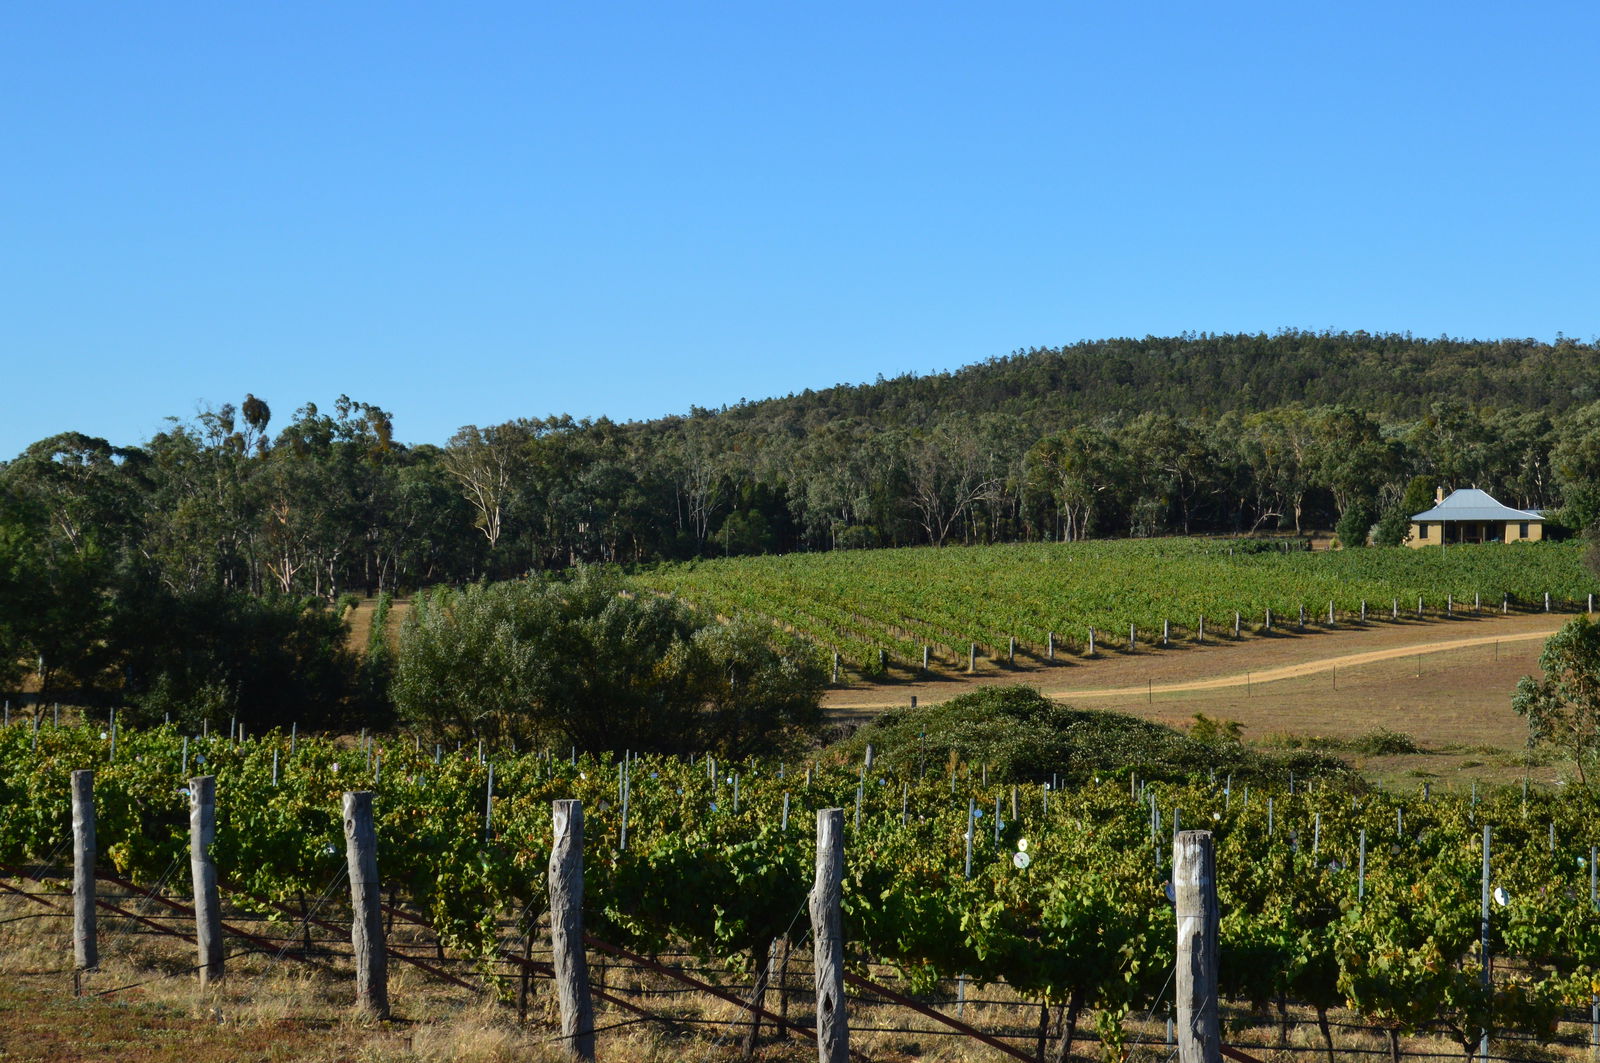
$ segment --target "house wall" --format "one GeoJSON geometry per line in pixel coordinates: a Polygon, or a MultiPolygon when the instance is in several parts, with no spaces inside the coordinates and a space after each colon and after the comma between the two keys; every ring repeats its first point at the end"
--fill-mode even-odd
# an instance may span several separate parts
{"type": "MultiPolygon", "coordinates": [[[[1442,521],[1411,522],[1404,545],[1414,548],[1438,547],[1441,543],[1442,521]]],[[[1528,534],[1524,539],[1520,533],[1520,522],[1488,522],[1485,527],[1492,535],[1498,524],[1502,542],[1541,541],[1543,537],[1543,526],[1541,521],[1529,521],[1528,534]]],[[[1450,541],[1455,542],[1455,530],[1452,526],[1450,541]]]]}

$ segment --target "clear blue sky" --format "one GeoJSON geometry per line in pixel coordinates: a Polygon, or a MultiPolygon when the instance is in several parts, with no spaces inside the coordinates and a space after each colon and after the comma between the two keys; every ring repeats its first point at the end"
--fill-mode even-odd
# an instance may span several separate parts
{"type": "Polygon", "coordinates": [[[341,391],[392,411],[400,439],[442,443],[457,426],[553,413],[638,419],[897,373],[951,368],[1023,347],[1118,335],[1326,328],[1462,336],[1595,337],[1600,293],[1600,79],[1594,66],[1600,6],[1588,3],[659,3],[12,3],[0,15],[0,248],[0,458],[66,428],[137,444],[178,416],[255,393],[272,403],[276,429],[307,399],[327,407],[341,391]]]}

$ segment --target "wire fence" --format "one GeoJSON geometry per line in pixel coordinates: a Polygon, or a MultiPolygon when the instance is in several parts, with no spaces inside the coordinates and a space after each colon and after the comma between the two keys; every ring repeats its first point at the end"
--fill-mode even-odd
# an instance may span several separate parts
{"type": "MultiPolygon", "coordinates": [[[[733,1050],[733,1043],[763,1029],[769,1039],[805,1038],[815,1027],[813,974],[802,910],[775,938],[760,967],[723,962],[690,949],[665,950],[631,961],[603,942],[590,949],[591,983],[597,994],[596,1034],[647,1025],[704,1042],[707,1050],[733,1050]]],[[[851,957],[850,970],[882,991],[855,986],[846,994],[857,1044],[886,1048],[933,1039],[970,1041],[981,1056],[997,1042],[1022,1059],[1050,1058],[1062,1036],[1063,1007],[1046,1008],[1002,983],[990,983],[975,995],[946,982],[918,991],[895,966],[860,955],[851,957]]],[[[499,948],[491,955],[469,955],[453,949],[416,914],[392,905],[386,909],[389,955],[417,966],[431,993],[459,993],[462,1004],[492,994],[509,1005],[527,985],[518,1014],[543,1043],[560,1042],[548,1004],[553,994],[546,921],[524,910],[499,917],[499,948]]],[[[270,992],[269,980],[289,967],[308,968],[334,980],[353,978],[348,899],[340,872],[298,911],[229,890],[224,893],[223,920],[250,935],[224,957],[226,964],[249,960],[255,965],[246,975],[252,993],[270,992]]],[[[90,998],[109,998],[169,981],[194,978],[203,965],[171,960],[175,939],[193,942],[193,917],[173,881],[184,877],[171,868],[147,888],[108,875],[100,880],[102,943],[106,953],[148,964],[157,953],[168,957],[148,973],[100,989],[73,979],[75,990],[90,998]]],[[[1296,1001],[1272,1002],[1266,1011],[1224,1000],[1220,1010],[1226,1041],[1235,1048],[1287,1058],[1324,1057],[1327,1050],[1312,1006],[1296,1001]]],[[[55,855],[40,864],[0,869],[0,926],[34,916],[61,919],[70,914],[70,879],[55,855]]],[[[1597,1046],[1594,1014],[1564,1014],[1553,1036],[1497,1035],[1485,1062],[1547,1060],[1564,1049],[1573,1056],[1597,1046]]],[[[1128,1017],[1123,1025],[1128,1060],[1167,1060],[1174,1051],[1169,981],[1149,1007],[1128,1017]]],[[[1337,1056],[1389,1056],[1388,1031],[1337,1010],[1326,1018],[1337,1056]]],[[[1402,1036],[1400,1056],[1405,1059],[1460,1058],[1441,1028],[1402,1036]]],[[[1103,1048],[1093,1012],[1084,1012],[1072,1036],[1077,1054],[1098,1056],[1103,1048]]],[[[61,971],[33,971],[34,976],[71,975],[69,949],[61,971]]]]}

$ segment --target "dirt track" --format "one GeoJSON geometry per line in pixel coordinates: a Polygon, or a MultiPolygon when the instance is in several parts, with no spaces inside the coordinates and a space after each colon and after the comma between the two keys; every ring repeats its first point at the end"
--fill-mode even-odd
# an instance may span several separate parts
{"type": "Polygon", "coordinates": [[[825,711],[856,712],[906,704],[912,695],[925,702],[936,702],[986,683],[1026,683],[1057,699],[1112,699],[1247,687],[1380,662],[1439,654],[1504,643],[1542,642],[1570,618],[1564,615],[1536,614],[1521,616],[1392,623],[1299,634],[1291,632],[1200,647],[1149,648],[1136,653],[1112,652],[1095,661],[1065,661],[1026,668],[994,670],[975,677],[949,677],[837,689],[823,698],[825,711]],[[1104,681],[1092,686],[1082,682],[1091,672],[1104,681]],[[1464,636],[1464,629],[1482,633],[1464,636]]]}

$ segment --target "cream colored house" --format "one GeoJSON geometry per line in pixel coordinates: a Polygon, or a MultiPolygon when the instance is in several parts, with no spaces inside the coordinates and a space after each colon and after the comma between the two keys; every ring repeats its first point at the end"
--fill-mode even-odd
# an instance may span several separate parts
{"type": "Polygon", "coordinates": [[[1504,506],[1484,491],[1473,489],[1460,489],[1446,497],[1439,490],[1434,508],[1414,515],[1405,545],[1418,548],[1465,543],[1539,541],[1543,536],[1543,515],[1537,511],[1523,511],[1504,506]]]}

